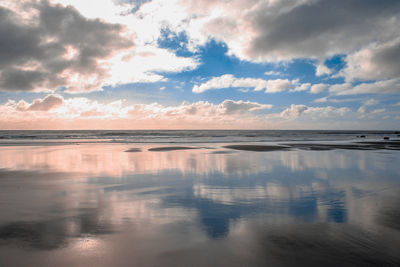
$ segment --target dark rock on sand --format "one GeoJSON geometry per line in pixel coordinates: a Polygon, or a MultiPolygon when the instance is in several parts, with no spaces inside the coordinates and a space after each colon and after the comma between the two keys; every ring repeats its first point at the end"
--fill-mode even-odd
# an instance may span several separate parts
{"type": "Polygon", "coordinates": [[[125,151],[126,152],[139,152],[143,151],[139,148],[132,148],[125,151]]]}
{"type": "Polygon", "coordinates": [[[271,151],[288,150],[289,148],[285,146],[259,145],[229,145],[227,146],[222,146],[225,148],[237,150],[251,151],[260,152],[271,151]]]}

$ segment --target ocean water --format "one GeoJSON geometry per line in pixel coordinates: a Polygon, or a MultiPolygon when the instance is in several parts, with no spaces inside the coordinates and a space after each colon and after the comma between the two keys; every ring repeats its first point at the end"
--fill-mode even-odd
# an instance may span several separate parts
{"type": "Polygon", "coordinates": [[[0,266],[400,266],[400,227],[400,154],[395,132],[269,131],[127,131],[1,131],[0,137],[0,266]],[[340,146],[361,141],[374,147],[340,146]],[[385,135],[391,138],[390,143],[375,147],[385,135]],[[303,146],[279,147],[290,142],[300,142],[303,146]],[[365,139],[356,136],[366,135],[365,139]]]}
{"type": "Polygon", "coordinates": [[[36,131],[14,131],[0,131],[0,144],[14,143],[18,144],[22,143],[25,144],[34,142],[41,143],[55,142],[68,143],[224,143],[247,142],[266,142],[289,141],[339,141],[362,140],[380,140],[386,136],[392,139],[399,139],[400,131],[349,131],[297,130],[119,130],[82,130],[76,131],[72,130],[36,131]],[[362,134],[365,138],[359,139],[362,134]]]}

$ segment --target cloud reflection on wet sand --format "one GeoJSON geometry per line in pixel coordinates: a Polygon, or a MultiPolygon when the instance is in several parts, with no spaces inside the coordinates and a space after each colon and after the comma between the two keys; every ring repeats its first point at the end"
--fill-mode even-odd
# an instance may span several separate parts
{"type": "Polygon", "coordinates": [[[262,265],[287,266],[324,264],[328,266],[373,265],[397,265],[400,261],[394,248],[400,245],[399,217],[396,211],[400,200],[400,174],[392,160],[399,161],[398,151],[385,154],[368,151],[289,151],[257,152],[242,151],[226,154],[213,152],[225,150],[217,145],[215,150],[203,149],[150,152],[147,146],[140,147],[141,152],[126,154],[127,145],[74,145],[40,147],[6,147],[0,151],[0,206],[2,210],[0,217],[0,264],[9,265],[27,264],[69,266],[79,264],[94,264],[98,266],[120,265],[163,266],[187,265],[194,262],[201,266],[215,264],[223,266],[262,265]]]}

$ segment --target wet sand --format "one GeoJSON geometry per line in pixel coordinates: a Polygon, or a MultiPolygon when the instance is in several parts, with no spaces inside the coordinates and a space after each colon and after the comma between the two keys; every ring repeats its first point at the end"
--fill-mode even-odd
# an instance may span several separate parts
{"type": "Polygon", "coordinates": [[[326,144],[322,143],[318,144],[314,143],[301,143],[285,144],[291,147],[300,149],[317,151],[318,150],[333,150],[337,149],[352,150],[400,150],[400,141],[367,141],[363,142],[356,142],[344,144],[326,144]]]}
{"type": "Polygon", "coordinates": [[[283,145],[231,145],[223,146],[223,148],[238,150],[251,151],[258,152],[279,151],[283,151],[293,149],[298,149],[314,151],[324,151],[340,149],[349,150],[400,150],[400,141],[381,141],[379,142],[367,141],[365,142],[343,143],[334,144],[318,143],[309,142],[307,143],[285,143],[283,147],[283,145]]]}
{"type": "Polygon", "coordinates": [[[252,144],[212,144],[216,149],[192,144],[179,146],[116,144],[95,144],[40,146],[2,146],[0,152],[0,266],[242,266],[400,266],[400,218],[398,210],[400,203],[400,151],[390,149],[395,143],[388,141],[338,144],[308,143],[266,145],[252,144]]]}

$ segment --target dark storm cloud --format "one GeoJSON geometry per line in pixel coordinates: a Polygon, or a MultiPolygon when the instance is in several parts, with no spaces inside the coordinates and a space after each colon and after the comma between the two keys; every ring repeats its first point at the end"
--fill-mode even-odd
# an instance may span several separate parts
{"type": "Polygon", "coordinates": [[[313,1],[293,7],[290,1],[282,1],[277,4],[276,10],[267,5],[251,14],[254,18],[253,25],[257,35],[252,41],[248,53],[254,57],[265,58],[276,57],[281,58],[308,57],[321,58],[337,53],[346,53],[375,41],[384,41],[389,38],[393,38],[393,34],[398,31],[400,8],[400,1],[394,0],[381,1],[377,0],[339,0],[335,1],[325,0],[313,1]]]}
{"type": "Polygon", "coordinates": [[[13,68],[6,68],[2,72],[0,78],[0,88],[5,90],[28,91],[40,84],[46,79],[46,73],[38,71],[24,70],[12,67],[13,68]]]}
{"type": "Polygon", "coordinates": [[[387,67],[385,69],[391,77],[400,77],[400,40],[396,43],[388,46],[383,49],[379,50],[374,56],[373,59],[377,64],[383,67],[387,67]]]}
{"type": "Polygon", "coordinates": [[[87,91],[99,89],[107,76],[107,70],[99,64],[99,60],[106,59],[120,51],[134,46],[133,42],[126,37],[122,36],[124,29],[122,25],[106,23],[97,19],[86,19],[74,7],[50,4],[47,0],[38,2],[27,2],[22,6],[32,14],[29,23],[25,21],[14,11],[0,6],[0,90],[7,91],[42,91],[49,90],[53,91],[62,86],[67,87],[69,91],[87,91]],[[76,76],[74,81],[72,76],[76,76]]]}

